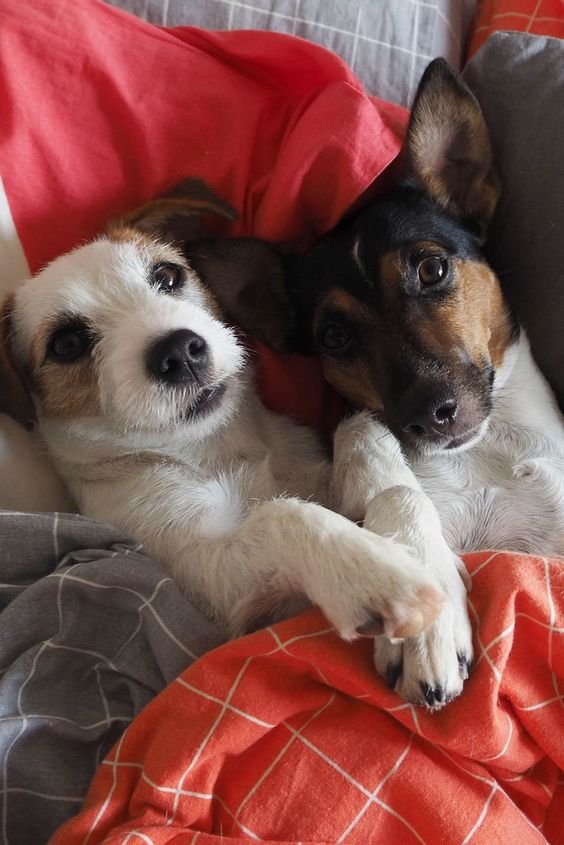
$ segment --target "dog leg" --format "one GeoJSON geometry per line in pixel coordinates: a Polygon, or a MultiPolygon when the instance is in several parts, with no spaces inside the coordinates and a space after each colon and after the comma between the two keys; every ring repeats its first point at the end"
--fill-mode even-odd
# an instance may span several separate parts
{"type": "Polygon", "coordinates": [[[349,641],[366,632],[381,633],[391,638],[418,634],[436,618],[445,600],[432,573],[422,569],[407,549],[389,539],[376,536],[325,507],[297,499],[241,500],[238,512],[235,507],[228,521],[225,517],[225,503],[211,502],[209,490],[193,479],[187,494],[187,481],[180,471],[160,469],[158,479],[136,475],[117,490],[107,486],[107,495],[97,494],[97,510],[86,508],[95,517],[113,521],[141,540],[149,553],[166,565],[183,588],[204,597],[215,610],[230,623],[233,633],[242,633],[252,622],[298,594],[318,605],[343,638],[349,641]],[[155,485],[162,493],[155,497],[155,485]]]}
{"type": "Polygon", "coordinates": [[[185,547],[181,567],[175,566],[175,576],[185,578],[185,584],[196,584],[212,603],[222,597],[223,612],[229,620],[234,633],[242,633],[251,622],[297,594],[304,595],[321,609],[343,639],[351,640],[367,632],[377,632],[393,638],[413,635],[420,632],[436,618],[443,604],[443,597],[432,574],[421,569],[406,548],[386,538],[378,537],[323,507],[293,499],[276,499],[260,503],[250,510],[231,534],[211,541],[196,538],[185,547]]]}
{"type": "Polygon", "coordinates": [[[386,536],[410,547],[423,566],[437,578],[448,600],[435,622],[420,635],[395,643],[379,638],[375,640],[375,663],[377,670],[400,695],[410,701],[437,709],[461,693],[472,658],[472,633],[466,605],[466,571],[461,561],[449,548],[443,536],[438,513],[405,461],[398,442],[386,427],[364,412],[343,422],[335,435],[334,472],[332,484],[332,499],[340,511],[357,520],[363,519],[365,528],[382,536],[386,536]]]}

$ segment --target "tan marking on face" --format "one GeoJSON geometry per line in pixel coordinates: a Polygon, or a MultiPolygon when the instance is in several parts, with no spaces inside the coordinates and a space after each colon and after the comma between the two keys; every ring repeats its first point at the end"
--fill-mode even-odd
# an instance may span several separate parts
{"type": "Polygon", "coordinates": [[[154,238],[131,225],[117,221],[109,224],[106,235],[109,240],[119,243],[130,243],[154,249],[156,245],[154,238]]]}
{"type": "Polygon", "coordinates": [[[26,371],[29,375],[29,379],[40,401],[43,416],[67,419],[98,415],[101,411],[94,363],[90,355],[86,355],[75,362],[60,364],[47,358],[47,347],[52,333],[56,326],[56,320],[47,320],[40,326],[31,343],[26,371]]]}
{"type": "Polygon", "coordinates": [[[101,415],[101,409],[97,381],[92,360],[88,357],[74,363],[59,365],[54,362],[46,362],[34,376],[34,381],[41,404],[43,417],[56,417],[60,419],[74,419],[84,417],[101,415]]]}
{"type": "Polygon", "coordinates": [[[354,318],[361,318],[363,314],[369,314],[370,310],[366,305],[354,296],[343,289],[339,288],[333,288],[327,295],[323,301],[319,304],[314,320],[314,324],[317,325],[319,315],[322,309],[330,308],[336,311],[343,312],[349,317],[354,318]]]}
{"type": "Polygon", "coordinates": [[[489,317],[487,330],[488,338],[488,348],[493,365],[497,368],[501,365],[506,351],[511,342],[513,328],[508,305],[502,292],[498,279],[490,269],[486,268],[490,276],[490,289],[489,317]]]}
{"type": "Polygon", "coordinates": [[[46,348],[49,336],[53,330],[53,321],[46,321],[36,333],[32,340],[30,348],[30,357],[29,368],[31,372],[36,372],[40,367],[46,356],[46,348]]]}
{"type": "MultiPolygon", "coordinates": [[[[499,364],[510,338],[511,330],[507,309],[498,280],[489,266],[483,262],[457,258],[451,261],[454,278],[448,297],[436,301],[429,317],[416,319],[410,323],[411,332],[418,340],[420,348],[436,359],[447,362],[456,360],[459,350],[463,349],[475,363],[488,361],[491,357],[495,366],[499,364]]],[[[388,309],[409,318],[409,302],[405,298],[400,306],[402,273],[412,272],[399,252],[383,255],[380,268],[388,309]]],[[[413,247],[427,253],[440,252],[440,246],[429,242],[422,242],[413,247]]]]}
{"type": "MultiPolygon", "coordinates": [[[[367,408],[375,411],[382,409],[382,400],[375,386],[374,375],[374,357],[370,355],[351,359],[322,355],[322,365],[325,378],[337,391],[356,407],[367,408]]],[[[376,329],[375,324],[375,316],[367,305],[343,289],[337,288],[330,291],[326,297],[319,303],[314,319],[314,325],[317,329],[321,312],[328,308],[347,315],[347,321],[354,327],[356,335],[366,337],[374,337],[376,329]]]]}
{"type": "Polygon", "coordinates": [[[322,363],[324,375],[329,384],[333,386],[340,395],[344,397],[356,407],[380,412],[383,408],[383,402],[371,377],[371,370],[368,362],[360,360],[351,363],[335,358],[326,357],[322,363]]]}
{"type": "Polygon", "coordinates": [[[511,326],[508,310],[497,278],[489,266],[482,262],[457,259],[452,263],[455,276],[455,287],[453,295],[437,305],[432,325],[426,323],[421,325],[421,336],[423,347],[432,351],[439,358],[448,362],[459,349],[463,349],[476,364],[491,361],[495,367],[499,366],[511,336],[511,326]]]}
{"type": "Polygon", "coordinates": [[[405,269],[405,262],[398,252],[384,254],[380,259],[379,267],[381,287],[391,293],[396,289],[399,289],[404,277],[405,269]]]}

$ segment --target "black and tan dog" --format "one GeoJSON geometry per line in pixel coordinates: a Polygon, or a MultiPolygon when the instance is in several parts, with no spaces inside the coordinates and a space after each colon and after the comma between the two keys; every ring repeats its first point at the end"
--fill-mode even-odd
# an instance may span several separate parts
{"type": "Polygon", "coordinates": [[[399,645],[376,639],[375,666],[407,699],[437,708],[460,692],[473,649],[457,553],[480,548],[504,548],[544,554],[564,554],[564,441],[562,419],[546,383],[532,360],[525,334],[516,323],[496,277],[481,250],[500,193],[488,133],[479,106],[467,87],[442,59],[430,64],[420,83],[406,137],[404,178],[389,195],[373,201],[327,235],[303,258],[283,256],[263,244],[238,241],[199,247],[193,266],[215,270],[229,284],[231,318],[274,347],[319,354],[327,379],[358,413],[349,420],[357,435],[347,461],[340,446],[335,489],[338,509],[377,532],[391,534],[414,547],[420,560],[436,574],[451,600],[435,624],[422,635],[399,645]]]}

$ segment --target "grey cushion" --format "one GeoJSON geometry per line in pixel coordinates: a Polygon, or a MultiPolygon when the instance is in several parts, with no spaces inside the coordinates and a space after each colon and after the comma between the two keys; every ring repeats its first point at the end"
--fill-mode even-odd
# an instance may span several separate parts
{"type": "Polygon", "coordinates": [[[497,166],[503,180],[503,194],[490,234],[491,257],[522,323],[526,326],[537,361],[554,388],[560,404],[564,408],[564,41],[532,35],[512,33],[498,33],[489,39],[466,69],[464,77],[480,101],[491,134],[497,166]]]}

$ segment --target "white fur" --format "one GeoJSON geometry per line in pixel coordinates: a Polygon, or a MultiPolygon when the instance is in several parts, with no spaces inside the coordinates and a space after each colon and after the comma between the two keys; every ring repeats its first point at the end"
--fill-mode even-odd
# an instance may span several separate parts
{"type": "Polygon", "coordinates": [[[185,287],[173,298],[149,285],[150,267],[163,260],[182,263],[182,259],[170,246],[138,240],[117,243],[103,238],[57,260],[17,292],[13,317],[16,354],[22,364],[29,359],[30,345],[59,314],[70,314],[88,320],[99,339],[93,353],[95,388],[103,410],[97,416],[45,417],[38,401],[40,427],[55,464],[83,513],[117,525],[142,540],[148,552],[164,563],[185,589],[200,596],[238,632],[254,619],[301,594],[320,606],[342,637],[352,640],[360,626],[372,623],[391,636],[421,631],[438,613],[444,599],[433,574],[426,571],[404,545],[373,534],[327,508],[331,467],[313,433],[267,411],[255,395],[248,363],[232,329],[219,320],[190,270],[185,287]],[[210,413],[191,420],[182,415],[198,394],[198,386],[190,390],[158,384],[145,370],[145,355],[152,342],[179,328],[189,328],[207,340],[212,362],[209,383],[227,385],[221,403],[210,413]]]}
{"type": "Polygon", "coordinates": [[[522,331],[519,341],[509,352],[494,387],[494,407],[486,434],[472,449],[457,454],[439,453],[429,458],[413,459],[411,464],[424,489],[437,507],[447,543],[458,552],[481,548],[507,549],[542,555],[564,555],[564,428],[561,415],[546,382],[533,361],[526,336],[522,331]]]}
{"type": "Polygon", "coordinates": [[[421,635],[398,644],[381,639],[375,640],[375,664],[382,675],[394,678],[401,663],[404,667],[396,688],[406,699],[439,707],[445,702],[431,695],[425,698],[423,688],[440,689],[445,701],[460,693],[472,655],[472,638],[461,577],[465,574],[457,554],[482,548],[504,549],[550,556],[564,555],[564,423],[547,383],[533,361],[524,331],[518,342],[508,349],[493,386],[494,409],[479,438],[463,449],[405,457],[395,436],[366,412],[354,416],[338,431],[334,480],[340,510],[380,534],[390,536],[413,549],[450,598],[436,622],[421,635]]]}

